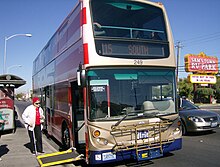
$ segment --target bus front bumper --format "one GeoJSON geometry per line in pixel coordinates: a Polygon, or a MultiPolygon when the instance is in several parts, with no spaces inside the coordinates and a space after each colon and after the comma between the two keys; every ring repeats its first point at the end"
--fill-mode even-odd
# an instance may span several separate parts
{"type": "Polygon", "coordinates": [[[138,151],[138,154],[137,154],[135,149],[131,150],[116,152],[115,154],[112,150],[98,151],[90,151],[89,154],[90,155],[89,162],[91,164],[98,164],[109,163],[113,162],[126,160],[131,159],[136,159],[137,161],[154,159],[155,158],[161,157],[166,153],[176,150],[178,150],[182,148],[182,139],[176,139],[174,142],[162,145],[162,151],[161,153],[161,149],[157,148],[147,150],[143,151],[138,151]]]}

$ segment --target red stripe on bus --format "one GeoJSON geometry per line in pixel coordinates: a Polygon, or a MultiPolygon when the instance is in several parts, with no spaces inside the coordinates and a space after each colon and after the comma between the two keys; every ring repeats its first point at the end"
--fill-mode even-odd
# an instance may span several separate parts
{"type": "Polygon", "coordinates": [[[84,7],[81,11],[81,27],[83,24],[87,24],[86,13],[86,7],[84,7]]]}
{"type": "Polygon", "coordinates": [[[88,50],[88,43],[84,43],[86,44],[83,44],[84,56],[84,64],[89,64],[88,50]]]}
{"type": "Polygon", "coordinates": [[[86,114],[87,110],[87,90],[85,86],[83,89],[83,93],[84,107],[84,113],[85,127],[85,142],[86,146],[85,150],[86,160],[88,163],[89,155],[89,136],[87,126],[87,112],[86,114]]]}
{"type": "Polygon", "coordinates": [[[72,104],[72,94],[71,87],[68,87],[68,103],[71,104],[72,104]]]}
{"type": "Polygon", "coordinates": [[[108,109],[110,109],[110,89],[108,85],[107,88],[107,95],[108,105],[108,109]]]}

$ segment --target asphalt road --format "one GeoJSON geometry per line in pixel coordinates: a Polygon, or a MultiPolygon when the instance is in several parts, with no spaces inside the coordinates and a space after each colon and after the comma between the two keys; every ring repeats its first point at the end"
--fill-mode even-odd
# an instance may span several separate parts
{"type": "MultiPolygon", "coordinates": [[[[122,167],[129,166],[133,167],[140,166],[161,167],[219,167],[220,165],[220,129],[216,130],[212,132],[204,133],[191,134],[187,136],[183,136],[183,146],[181,150],[175,151],[161,158],[151,160],[151,161],[138,162],[132,161],[128,162],[128,161],[115,164],[105,164],[105,167],[119,166],[122,167]]],[[[220,114],[220,105],[202,105],[201,108],[209,109],[216,112],[220,114]]],[[[26,102],[16,102],[16,104],[20,111],[23,111],[27,104],[26,102]]],[[[52,141],[50,141],[52,146],[57,148],[56,149],[60,148],[52,141]]]]}

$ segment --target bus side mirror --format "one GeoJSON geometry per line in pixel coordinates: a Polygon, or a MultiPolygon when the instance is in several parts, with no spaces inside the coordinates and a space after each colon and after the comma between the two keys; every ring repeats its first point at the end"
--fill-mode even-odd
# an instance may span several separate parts
{"type": "Polygon", "coordinates": [[[182,107],[182,98],[178,97],[178,109],[181,109],[182,107]]]}
{"type": "Polygon", "coordinates": [[[77,72],[77,80],[78,86],[80,86],[84,87],[86,84],[85,74],[85,70],[83,69],[79,70],[77,72]]]}

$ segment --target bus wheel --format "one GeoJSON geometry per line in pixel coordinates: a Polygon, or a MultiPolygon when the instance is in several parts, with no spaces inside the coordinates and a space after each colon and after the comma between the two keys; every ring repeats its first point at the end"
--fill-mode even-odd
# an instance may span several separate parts
{"type": "Polygon", "coordinates": [[[66,149],[70,148],[70,135],[68,127],[66,125],[63,127],[62,134],[62,144],[64,149],[66,149]]]}

